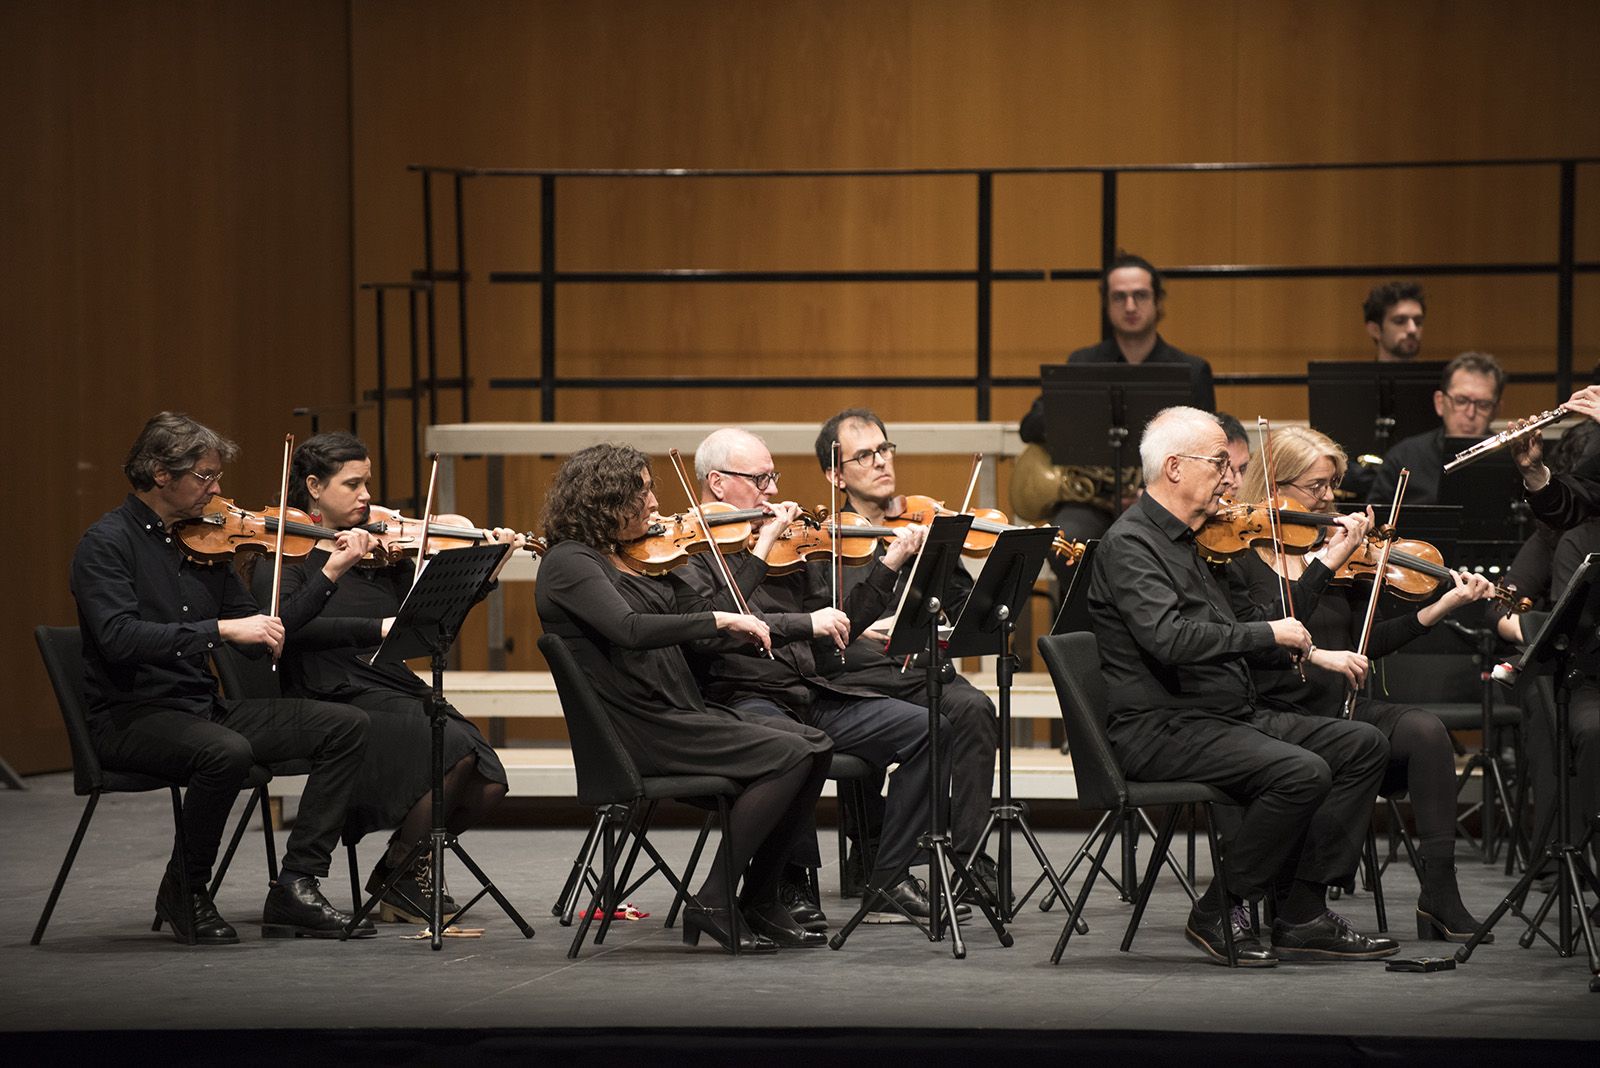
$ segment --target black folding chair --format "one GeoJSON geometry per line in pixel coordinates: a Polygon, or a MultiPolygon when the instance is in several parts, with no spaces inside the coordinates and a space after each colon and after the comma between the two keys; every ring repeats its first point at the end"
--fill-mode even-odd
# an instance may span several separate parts
{"type": "MultiPolygon", "coordinates": [[[[1106,735],[1106,685],[1101,672],[1096,639],[1088,632],[1040,637],[1037,643],[1054,683],[1072,756],[1079,803],[1083,808],[1105,812],[1093,832],[1060,875],[1065,884],[1099,838],[1099,849],[1050,959],[1057,964],[1077,925],[1098,874],[1104,870],[1105,859],[1126,815],[1154,806],[1167,806],[1168,814],[1157,835],[1120,949],[1129,952],[1162,863],[1168,864],[1192,898],[1194,893],[1169,849],[1180,813],[1186,806],[1205,805],[1214,876],[1226,900],[1225,868],[1212,805],[1234,805],[1230,796],[1212,786],[1191,782],[1141,782],[1126,780],[1106,735]]],[[[1238,966],[1230,924],[1224,924],[1229,967],[1238,966]]]]}
{"type": "MultiPolygon", "coordinates": [[[[34,633],[68,736],[73,764],[75,793],[88,799],[68,851],[29,944],[40,944],[102,794],[144,792],[162,789],[170,790],[173,807],[176,855],[181,858],[186,855],[181,789],[186,783],[153,776],[103,768],[92,742],[87,722],[83,680],[82,639],[77,627],[37,626],[34,633]]],[[[271,778],[271,770],[258,765],[252,768],[246,786],[259,789],[271,778]]],[[[191,893],[186,867],[179,863],[180,889],[185,901],[191,893]]],[[[234,837],[241,835],[251,809],[246,808],[234,837]]],[[[223,876],[220,870],[212,886],[213,895],[223,876]]],[[[159,930],[163,922],[158,914],[151,930],[159,930]]],[[[189,944],[195,944],[192,930],[189,944]]]]}
{"type": "MultiPolygon", "coordinates": [[[[610,715],[562,639],[546,633],[537,642],[552,671],[572,747],[579,803],[594,806],[621,806],[620,818],[602,820],[603,862],[599,883],[566,955],[576,958],[596,914],[602,917],[593,941],[601,944],[623,895],[616,888],[626,887],[638,855],[648,839],[649,826],[658,802],[676,800],[716,809],[726,861],[728,846],[728,800],[742,792],[739,784],[725,777],[710,775],[641,776],[617,734],[610,715]],[[630,836],[633,844],[619,872],[617,863],[630,836]]],[[[726,896],[736,906],[737,873],[725,862],[726,896]]],[[[678,893],[694,901],[685,883],[663,865],[662,871],[678,893]]],[[[729,910],[734,953],[738,953],[740,920],[737,906],[729,910]]]]}

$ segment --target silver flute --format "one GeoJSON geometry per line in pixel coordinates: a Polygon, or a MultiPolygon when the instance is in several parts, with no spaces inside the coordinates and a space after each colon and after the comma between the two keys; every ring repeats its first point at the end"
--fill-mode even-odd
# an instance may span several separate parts
{"type": "Polygon", "coordinates": [[[1575,413],[1562,406],[1541,413],[1521,428],[1503,431],[1457,454],[1454,459],[1444,465],[1443,471],[1447,473],[1472,463],[1513,443],[1519,439],[1562,421],[1575,413]]]}

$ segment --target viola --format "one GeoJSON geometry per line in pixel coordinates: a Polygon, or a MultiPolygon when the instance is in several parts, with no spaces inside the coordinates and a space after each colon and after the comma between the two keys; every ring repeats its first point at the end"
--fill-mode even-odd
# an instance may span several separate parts
{"type": "Polygon", "coordinates": [[[1196,532],[1196,542],[1203,556],[1212,563],[1225,562],[1261,542],[1271,542],[1273,519],[1277,520],[1282,546],[1286,551],[1303,553],[1320,546],[1325,539],[1328,529],[1337,525],[1338,517],[1332,514],[1311,512],[1280,496],[1275,503],[1276,516],[1272,515],[1266,504],[1243,504],[1224,497],[1221,509],[1196,532]]]}
{"type": "MultiPolygon", "coordinates": [[[[373,535],[377,548],[367,559],[383,565],[417,552],[423,540],[424,520],[404,516],[397,510],[375,505],[369,508],[369,522],[359,527],[373,535]]],[[[492,540],[492,530],[476,527],[467,517],[453,514],[432,515],[426,526],[427,550],[430,556],[436,551],[474,546],[492,540]]],[[[542,555],[545,549],[545,541],[530,532],[523,535],[526,541],[524,548],[536,555],[542,555]]]]}
{"type": "Polygon", "coordinates": [[[898,529],[892,526],[875,526],[858,513],[844,512],[837,514],[837,526],[827,515],[827,509],[819,507],[816,511],[796,520],[774,544],[767,560],[768,573],[780,575],[790,574],[802,568],[810,557],[834,552],[836,528],[839,558],[843,564],[853,566],[871,563],[876,558],[876,541],[895,537],[898,529]]]}
{"type": "Polygon", "coordinates": [[[232,499],[217,496],[210,500],[201,516],[180,523],[175,528],[180,547],[191,559],[206,563],[214,563],[232,559],[238,551],[270,553],[277,549],[280,516],[284,535],[283,555],[289,559],[306,556],[319,542],[337,538],[340,532],[311,522],[310,516],[298,509],[270,507],[256,512],[237,507],[232,499]]]}
{"type": "Polygon", "coordinates": [[[963,555],[974,558],[983,558],[992,550],[999,534],[1019,527],[1009,523],[1004,512],[995,508],[973,508],[963,513],[947,508],[943,502],[924,495],[908,495],[903,498],[900,514],[884,519],[885,525],[896,528],[911,525],[930,525],[938,516],[971,515],[973,520],[963,544],[963,555]]]}
{"type": "MultiPolygon", "coordinates": [[[[690,513],[681,513],[674,515],[652,515],[644,536],[621,547],[621,560],[637,573],[648,575],[665,574],[689,558],[690,554],[705,551],[710,546],[697,515],[690,513]]],[[[742,550],[754,534],[754,523],[771,514],[762,509],[740,509],[721,501],[702,504],[700,508],[718,546],[727,552],[742,550]]]]}
{"type": "MultiPolygon", "coordinates": [[[[1427,600],[1444,581],[1454,581],[1452,572],[1443,564],[1442,554],[1431,543],[1413,539],[1393,539],[1384,580],[1386,588],[1402,599],[1416,601],[1427,600]]],[[[1373,532],[1362,545],[1334,575],[1332,581],[1346,583],[1375,577],[1378,561],[1378,543],[1384,538],[1381,533],[1373,532]]],[[[1491,599],[1512,613],[1521,613],[1533,607],[1531,599],[1518,596],[1516,587],[1496,585],[1491,599]]]]}

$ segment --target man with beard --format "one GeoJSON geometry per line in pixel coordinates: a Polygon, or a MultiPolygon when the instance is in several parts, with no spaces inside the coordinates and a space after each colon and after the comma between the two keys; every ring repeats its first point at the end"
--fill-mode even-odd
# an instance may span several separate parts
{"type": "Polygon", "coordinates": [[[1394,281],[1373,287],[1363,303],[1363,313],[1367,332],[1376,345],[1376,359],[1381,362],[1396,362],[1414,360],[1420,353],[1424,318],[1426,310],[1423,288],[1415,282],[1394,281]]]}

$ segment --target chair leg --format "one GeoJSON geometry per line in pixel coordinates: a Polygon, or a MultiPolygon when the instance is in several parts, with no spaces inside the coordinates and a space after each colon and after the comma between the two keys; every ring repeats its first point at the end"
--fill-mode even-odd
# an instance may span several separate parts
{"type": "MultiPolygon", "coordinates": [[[[1154,843],[1147,864],[1146,873],[1138,891],[1134,910],[1120,948],[1128,953],[1162,865],[1168,859],[1168,850],[1182,809],[1181,805],[1172,805],[1154,843]]],[[[1176,871],[1176,862],[1172,864],[1176,871]]]]}
{"type": "Polygon", "coordinates": [[[356,844],[352,842],[346,842],[350,883],[353,902],[353,910],[358,912],[363,902],[358,872],[359,864],[356,844]]]}
{"type": "MultiPolygon", "coordinates": [[[[1068,917],[1051,955],[1051,963],[1057,965],[1080,919],[1097,877],[1103,871],[1106,859],[1115,836],[1115,823],[1102,836],[1099,852],[1092,860],[1088,875],[1079,896],[1070,908],[1068,917]]],[[[1112,818],[1109,811],[1102,819],[1102,825],[1112,818]]],[[[1069,867],[1075,868],[1079,860],[1075,859],[1069,867]]]]}
{"type": "Polygon", "coordinates": [[[729,905],[729,929],[732,942],[732,953],[737,956],[740,952],[742,917],[737,891],[737,884],[740,873],[734,872],[731,862],[731,829],[729,819],[729,810],[726,798],[719,795],[717,799],[724,867],[725,889],[729,905]]]}
{"type": "Polygon", "coordinates": [[[1378,929],[1380,933],[1387,933],[1388,929],[1380,872],[1378,865],[1376,835],[1369,821],[1363,853],[1363,860],[1367,870],[1375,907],[1378,929]]]}
{"type": "MultiPolygon", "coordinates": [[[[249,819],[255,805],[253,797],[244,807],[234,832],[213,876],[209,891],[214,900],[217,895],[234,856],[247,828],[249,819]]],[[[257,789],[263,793],[266,787],[262,786],[257,789]]]]}
{"type": "Polygon", "coordinates": [[[37,946],[41,941],[51,917],[99,800],[100,792],[96,790],[90,794],[84,810],[68,850],[36,927],[30,940],[30,944],[37,946]]]}
{"type": "Polygon", "coordinates": [[[586,888],[585,877],[591,869],[593,858],[611,805],[601,805],[596,808],[594,818],[584,841],[574,859],[572,868],[556,901],[551,910],[551,915],[562,919],[562,926],[569,926],[576,907],[576,901],[586,888]]]}
{"type": "MultiPolygon", "coordinates": [[[[1075,873],[1079,865],[1086,859],[1093,861],[1091,854],[1096,840],[1103,833],[1110,837],[1115,837],[1117,824],[1112,823],[1112,814],[1108,811],[1103,814],[1073,856],[1057,875],[1059,880],[1064,886],[1075,873]]],[[[1052,908],[1057,896],[1053,888],[1041,898],[1039,909],[1048,912],[1052,908]]],[[[1023,896],[1024,900],[1047,881],[1042,873],[1023,896]]],[[[1109,873],[1105,873],[1110,880],[1109,873]]]]}
{"type": "Polygon", "coordinates": [[[714,817],[713,813],[707,813],[684,873],[678,884],[676,893],[665,922],[667,928],[674,927],[684,902],[690,893],[689,889],[702,854],[703,849],[713,825],[714,817]]]}
{"type": "Polygon", "coordinates": [[[270,803],[267,791],[264,787],[258,791],[257,797],[261,815],[268,880],[269,884],[277,882],[279,874],[278,860],[275,845],[275,837],[271,817],[270,803]]]}
{"type": "Polygon", "coordinates": [[[622,896],[653,817],[657,802],[650,801],[639,814],[636,826],[629,824],[633,835],[633,843],[621,872],[615,879],[614,889],[603,906],[603,914],[594,938],[595,944],[602,944],[611,924],[615,911],[622,903],[622,896]]]}
{"type": "MultiPolygon", "coordinates": [[[[589,906],[582,918],[567,953],[568,959],[576,959],[594,918],[609,898],[617,862],[626,839],[625,834],[619,834],[608,820],[602,830],[603,852],[602,872],[589,906]]],[[[630,824],[633,811],[633,805],[626,809],[630,824]]]]}
{"type": "MultiPolygon", "coordinates": [[[[193,889],[191,885],[187,863],[187,846],[182,804],[182,795],[180,789],[174,785],[171,789],[174,814],[175,830],[175,845],[179,871],[181,900],[186,904],[192,900],[193,889]]],[[[189,925],[188,945],[197,945],[197,933],[192,922],[189,925]]],[[[160,919],[158,914],[155,930],[159,928],[160,919]]]]}

